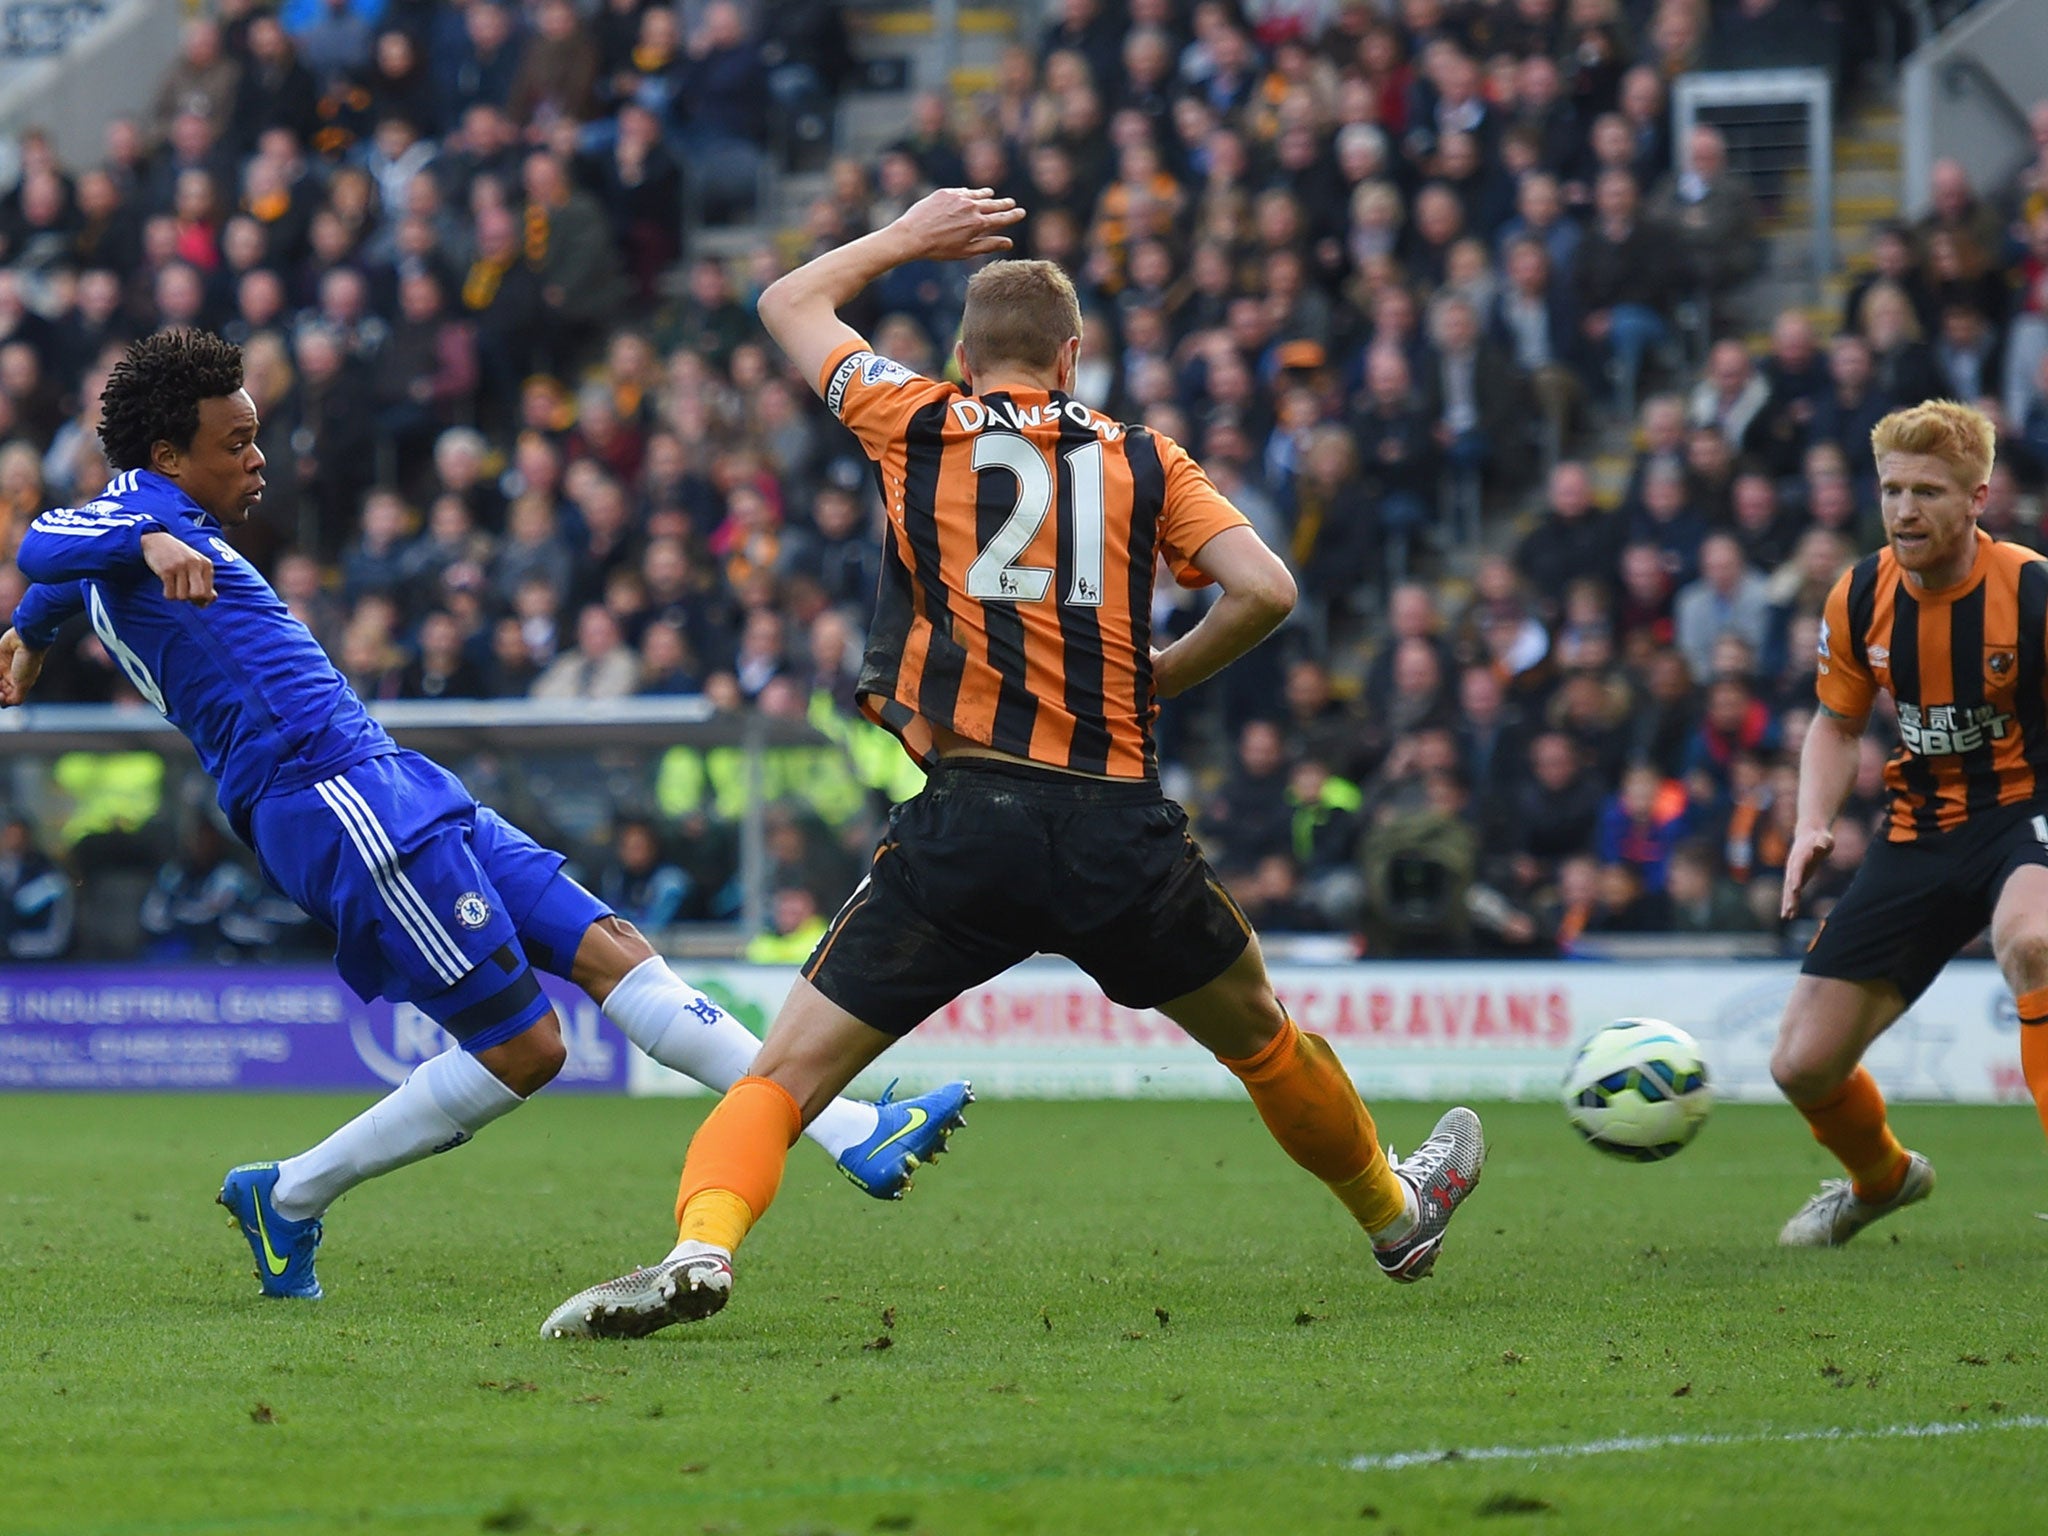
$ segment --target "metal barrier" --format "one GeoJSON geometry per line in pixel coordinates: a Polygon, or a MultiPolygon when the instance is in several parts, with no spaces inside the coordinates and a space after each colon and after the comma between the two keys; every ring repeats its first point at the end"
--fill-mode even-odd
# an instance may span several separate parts
{"type": "MultiPolygon", "coordinates": [[[[601,752],[605,750],[740,747],[746,752],[751,789],[740,824],[741,927],[748,936],[762,929],[767,905],[765,754],[775,748],[827,745],[827,738],[807,723],[750,713],[720,713],[701,695],[582,703],[522,700],[490,702],[395,701],[371,704],[370,711],[400,743],[442,761],[495,752],[522,763],[547,754],[601,752]]],[[[31,705],[0,713],[0,760],[42,760],[76,752],[148,751],[185,764],[194,761],[191,746],[169,721],[144,706],[31,705]]]]}
{"type": "Polygon", "coordinates": [[[1689,143],[1691,129],[1699,122],[1718,127],[1727,138],[1731,168],[1747,177],[1753,190],[1766,203],[1782,198],[1794,180],[1804,175],[1812,227],[1812,271],[1817,284],[1833,269],[1833,84],[1827,72],[1818,68],[1694,73],[1683,76],[1673,86],[1674,141],[1681,170],[1690,170],[1689,143]]]}

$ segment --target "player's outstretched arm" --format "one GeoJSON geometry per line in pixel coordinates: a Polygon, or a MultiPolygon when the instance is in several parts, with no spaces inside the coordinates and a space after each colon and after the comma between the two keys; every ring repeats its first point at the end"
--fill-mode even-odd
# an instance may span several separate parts
{"type": "Polygon", "coordinates": [[[1217,583],[1223,594],[1188,634],[1152,655],[1155,692],[1161,697],[1170,698],[1216,674],[1271,634],[1290,614],[1298,597],[1295,582],[1289,570],[1248,525],[1224,529],[1201,545],[1191,558],[1194,568],[1217,583]]]}
{"type": "Polygon", "coordinates": [[[84,592],[79,582],[31,584],[14,611],[13,626],[0,635],[0,708],[22,705],[39,677],[46,653],[64,622],[84,609],[84,592]]]}
{"type": "Polygon", "coordinates": [[[0,708],[13,707],[24,703],[40,674],[46,650],[29,646],[15,628],[9,628],[0,637],[0,708]]]}
{"type": "Polygon", "coordinates": [[[49,510],[34,520],[22,540],[16,559],[22,572],[34,583],[61,584],[86,578],[130,575],[143,567],[160,577],[166,598],[204,605],[214,600],[213,562],[170,533],[155,518],[129,513],[95,513],[88,507],[49,510]]]}
{"type": "Polygon", "coordinates": [[[1815,713],[1802,748],[1798,792],[1798,813],[1793,846],[1788,857],[1781,899],[1781,918],[1787,921],[1797,915],[1801,891],[1833,851],[1832,824],[1854,786],[1858,767],[1859,743],[1866,721],[1850,719],[1823,705],[1815,713]]]}
{"type": "Polygon", "coordinates": [[[774,282],[761,296],[757,308],[765,329],[817,390],[824,364],[841,346],[861,338],[836,313],[870,283],[897,267],[914,260],[958,260],[1008,250],[1012,243],[1005,231],[1026,215],[1013,199],[995,197],[991,189],[946,188],[929,194],[887,226],[823,254],[774,282]]]}

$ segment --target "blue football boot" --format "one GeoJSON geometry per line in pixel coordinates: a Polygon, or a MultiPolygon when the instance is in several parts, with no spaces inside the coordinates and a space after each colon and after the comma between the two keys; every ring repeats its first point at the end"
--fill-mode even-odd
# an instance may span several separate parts
{"type": "Polygon", "coordinates": [[[323,1293],[313,1267],[322,1236],[322,1224],[318,1217],[296,1221],[280,1216],[270,1201],[278,1176],[278,1165],[274,1161],[236,1166],[227,1173],[217,1203],[229,1210],[251,1247],[256,1263],[256,1276],[266,1297],[320,1299],[323,1293]]]}
{"type": "Polygon", "coordinates": [[[850,1182],[878,1199],[900,1199],[909,1186],[915,1170],[945,1152],[951,1134],[964,1125],[963,1109],[974,1097],[970,1084],[963,1080],[950,1083],[929,1093],[900,1101],[893,1100],[894,1082],[876,1104],[880,1119],[876,1130],[864,1141],[840,1154],[836,1162],[850,1182]]]}

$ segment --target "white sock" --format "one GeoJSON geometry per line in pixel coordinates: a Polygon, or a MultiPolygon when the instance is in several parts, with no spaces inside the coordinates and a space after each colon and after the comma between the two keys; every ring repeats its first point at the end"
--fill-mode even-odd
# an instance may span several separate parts
{"type": "Polygon", "coordinates": [[[1368,1235],[1375,1246],[1386,1247],[1406,1239],[1415,1229],[1419,1221],[1419,1204],[1415,1190],[1406,1179],[1399,1179],[1404,1195],[1404,1213],[1394,1221],[1368,1235]]]}
{"type": "Polygon", "coordinates": [[[708,1254],[715,1254],[730,1261],[732,1257],[731,1251],[702,1241],[688,1239],[679,1241],[671,1251],[659,1262],[665,1264],[681,1259],[708,1254]]]}
{"type": "Polygon", "coordinates": [[[306,1152],[282,1162],[271,1200],[280,1214],[295,1221],[318,1215],[343,1193],[369,1179],[467,1142],[476,1131],[525,1102],[470,1053],[457,1047],[420,1064],[397,1089],[306,1152]]]}
{"type": "MultiPolygon", "coordinates": [[[[603,1004],[603,1011],[631,1041],[655,1061],[722,1093],[749,1072],[761,1043],[746,1027],[698,990],[681,981],[660,957],[649,957],[622,979],[603,1004]]],[[[834,1157],[872,1136],[880,1120],[873,1105],[840,1097],[824,1108],[804,1132],[834,1157]]]]}

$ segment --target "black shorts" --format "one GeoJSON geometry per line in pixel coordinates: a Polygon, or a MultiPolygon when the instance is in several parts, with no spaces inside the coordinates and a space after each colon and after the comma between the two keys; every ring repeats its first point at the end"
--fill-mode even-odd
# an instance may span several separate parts
{"type": "Polygon", "coordinates": [[[1958,829],[1913,843],[1874,842],[1850,884],[1817,933],[1802,966],[1804,974],[1855,981],[1893,981],[1909,1006],[1925,991],[1949,960],[1986,928],[2008,876],[2025,865],[2048,865],[2048,825],[2039,806],[2023,805],[1980,814],[1958,829]]]}
{"type": "Polygon", "coordinates": [[[894,810],[868,875],[837,915],[803,970],[827,998],[877,1030],[902,1036],[961,994],[1038,952],[1072,958],[1120,1005],[1145,1009],[1194,991],[1228,970],[1249,943],[1252,930],[1190,837],[1185,813],[1149,782],[1103,781],[990,759],[952,757],[939,762],[923,792],[894,810]]]}

